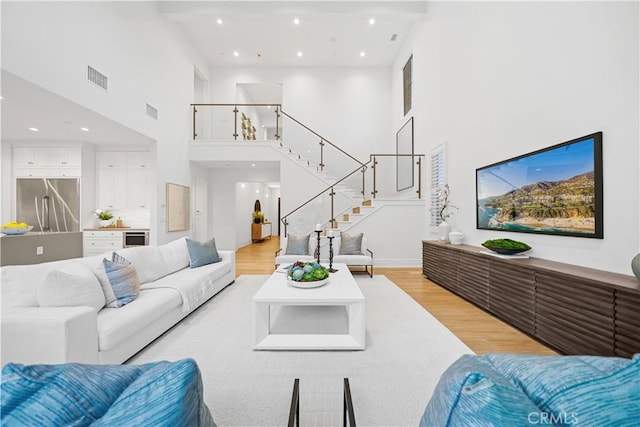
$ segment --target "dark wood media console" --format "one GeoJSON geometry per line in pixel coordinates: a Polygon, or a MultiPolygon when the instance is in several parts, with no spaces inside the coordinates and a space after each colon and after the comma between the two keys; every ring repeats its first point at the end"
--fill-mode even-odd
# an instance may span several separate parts
{"type": "Polygon", "coordinates": [[[484,248],[461,245],[444,244],[434,241],[423,241],[423,272],[424,276],[558,351],[565,354],[581,354],[629,357],[640,352],[640,281],[630,276],[535,258],[523,259],[503,259],[481,253],[484,248]]]}

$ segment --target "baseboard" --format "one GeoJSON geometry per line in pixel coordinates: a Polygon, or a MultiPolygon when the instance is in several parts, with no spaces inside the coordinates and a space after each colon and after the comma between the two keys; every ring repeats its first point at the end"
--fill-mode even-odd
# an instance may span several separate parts
{"type": "Polygon", "coordinates": [[[374,257],[374,273],[375,271],[375,267],[395,267],[399,268],[402,267],[409,268],[418,267],[422,267],[422,259],[378,259],[374,257]]]}

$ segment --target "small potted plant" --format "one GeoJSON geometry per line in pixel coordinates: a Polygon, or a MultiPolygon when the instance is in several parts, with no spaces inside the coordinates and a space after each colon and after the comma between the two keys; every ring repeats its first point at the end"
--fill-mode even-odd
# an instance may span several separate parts
{"type": "Polygon", "coordinates": [[[451,227],[447,220],[453,213],[452,209],[459,209],[455,206],[450,204],[449,200],[450,190],[449,186],[450,185],[446,184],[438,190],[437,195],[440,205],[439,218],[440,216],[441,221],[438,227],[439,235],[439,240],[444,243],[449,243],[449,232],[451,231],[451,227]]]}
{"type": "Polygon", "coordinates": [[[108,227],[111,223],[111,219],[113,218],[113,214],[108,210],[95,209],[94,213],[98,218],[100,221],[100,227],[108,227]]]}
{"type": "Polygon", "coordinates": [[[264,214],[260,211],[254,211],[253,214],[253,219],[254,223],[258,224],[263,222],[264,220],[264,214]]]}

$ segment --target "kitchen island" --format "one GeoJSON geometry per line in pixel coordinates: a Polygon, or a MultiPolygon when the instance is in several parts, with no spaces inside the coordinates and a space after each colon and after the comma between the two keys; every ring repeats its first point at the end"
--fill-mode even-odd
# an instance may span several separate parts
{"type": "Polygon", "coordinates": [[[0,238],[0,266],[9,265],[20,265],[35,264],[66,259],[82,257],[83,249],[82,232],[31,232],[21,235],[2,235],[0,238]]]}

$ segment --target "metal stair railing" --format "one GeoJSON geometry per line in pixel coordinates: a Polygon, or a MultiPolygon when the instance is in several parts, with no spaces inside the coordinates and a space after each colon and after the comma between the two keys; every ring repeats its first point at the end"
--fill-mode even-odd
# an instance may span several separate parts
{"type": "MultiPolygon", "coordinates": [[[[331,199],[330,206],[330,221],[329,219],[330,228],[337,228],[337,223],[335,215],[335,205],[334,200],[335,194],[335,187],[359,171],[362,173],[362,187],[360,192],[364,198],[366,194],[365,188],[366,184],[366,179],[365,174],[367,170],[372,170],[372,188],[371,195],[374,200],[377,196],[378,192],[377,175],[378,163],[378,158],[399,158],[406,157],[417,158],[416,164],[417,166],[417,188],[416,192],[419,200],[422,198],[422,165],[425,154],[378,154],[371,154],[369,161],[363,164],[309,199],[305,202],[282,217],[281,221],[284,226],[284,236],[287,237],[287,230],[290,223],[289,218],[300,210],[328,192],[331,199]]],[[[324,228],[327,221],[322,223],[324,228]]]]}

